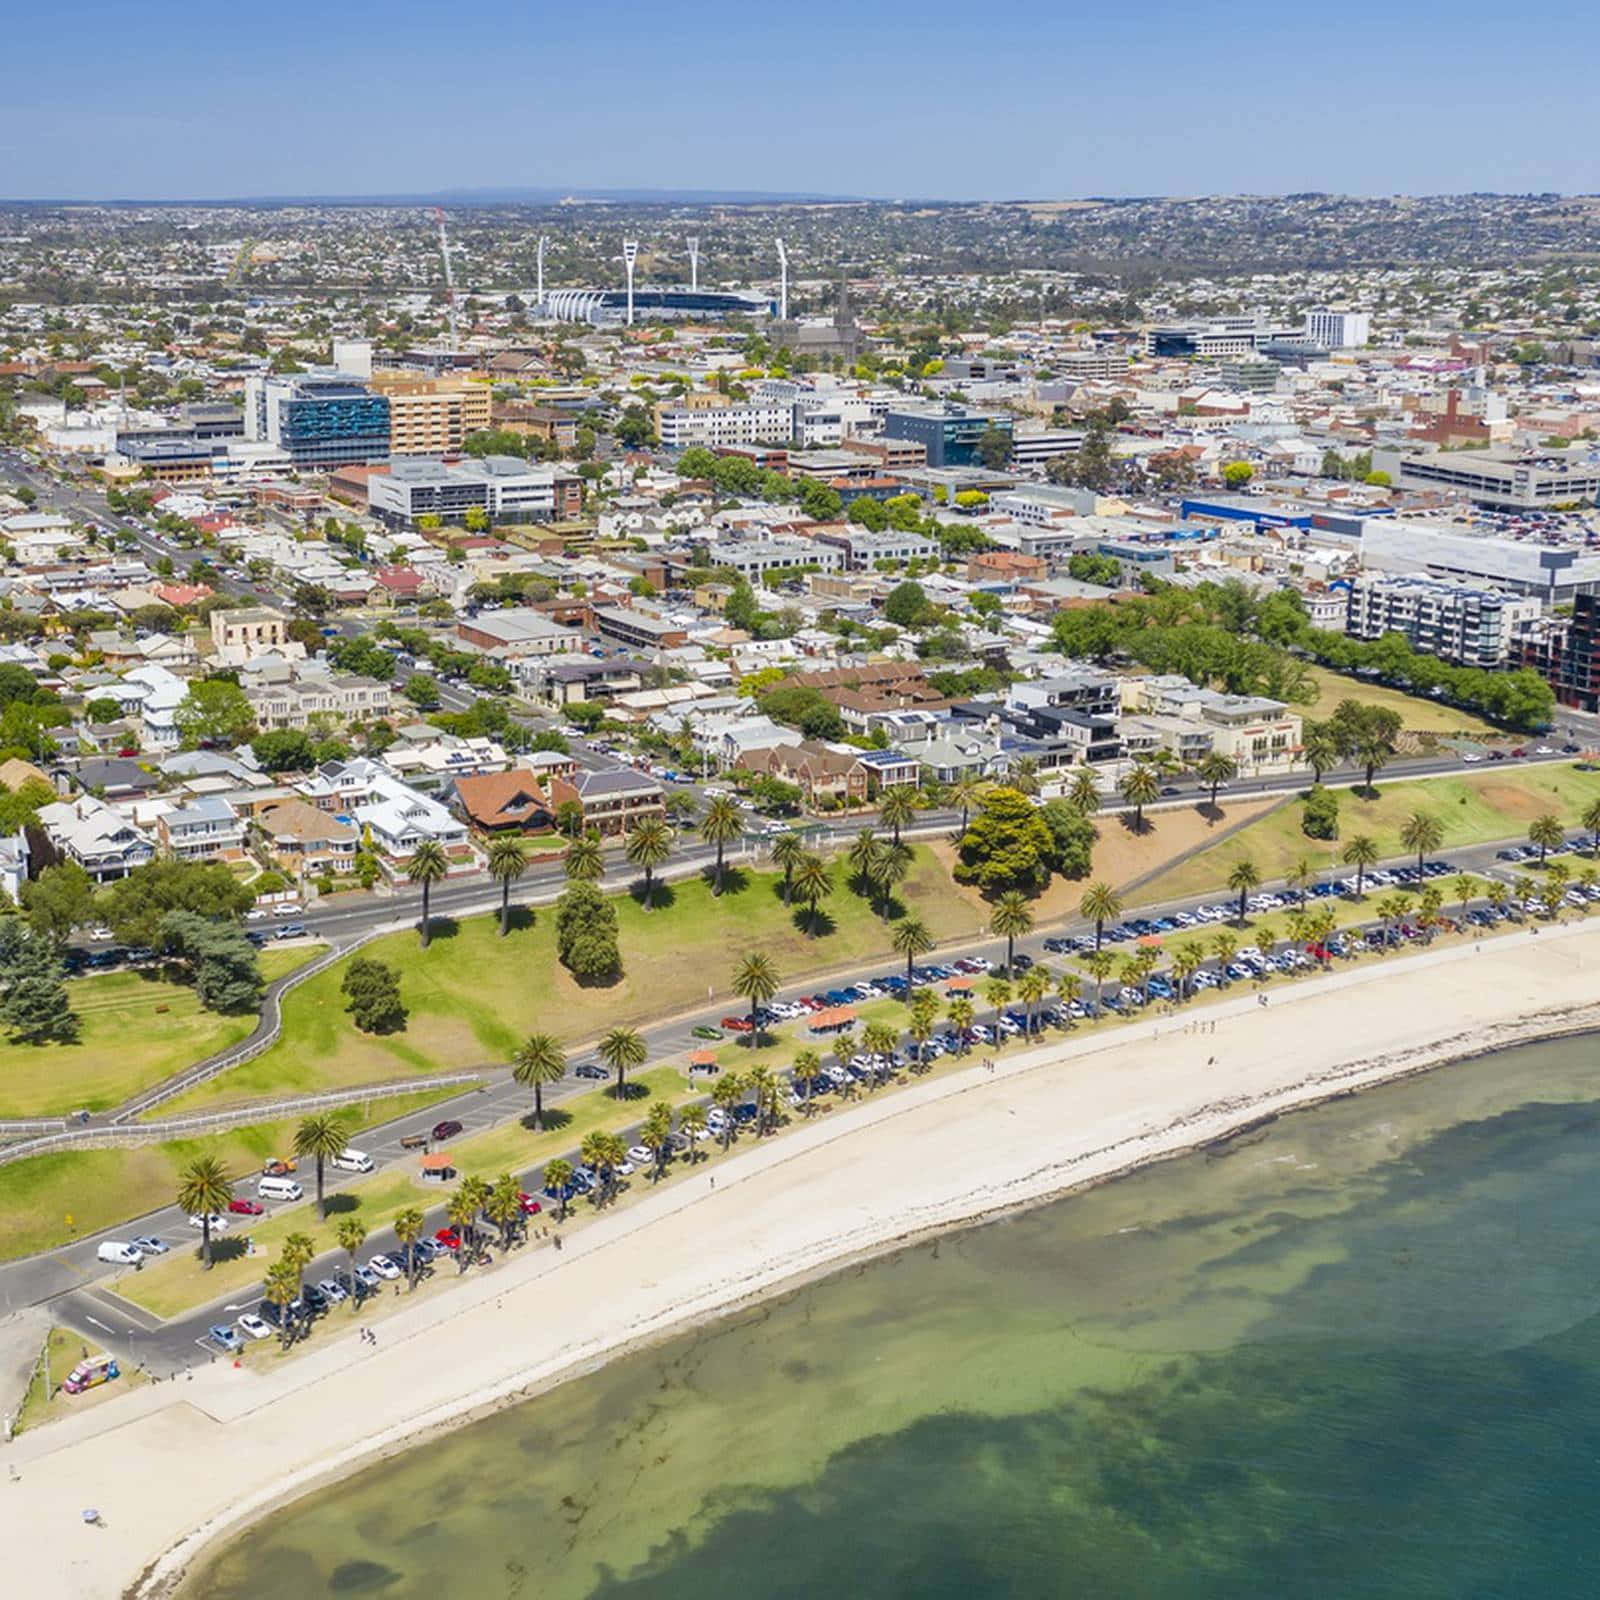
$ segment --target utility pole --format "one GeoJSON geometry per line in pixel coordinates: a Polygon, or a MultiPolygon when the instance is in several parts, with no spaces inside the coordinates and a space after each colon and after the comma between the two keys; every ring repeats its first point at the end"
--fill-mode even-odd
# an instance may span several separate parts
{"type": "Polygon", "coordinates": [[[623,259],[625,267],[627,300],[626,313],[626,324],[631,327],[634,322],[634,296],[635,266],[639,243],[635,240],[625,240],[623,244],[623,259]]]}
{"type": "Polygon", "coordinates": [[[778,237],[776,245],[780,268],[780,321],[788,321],[788,304],[787,300],[788,284],[788,260],[784,241],[778,237]]]}
{"type": "Polygon", "coordinates": [[[700,239],[696,236],[688,236],[687,241],[688,256],[691,268],[691,291],[698,291],[698,267],[700,239]]]}

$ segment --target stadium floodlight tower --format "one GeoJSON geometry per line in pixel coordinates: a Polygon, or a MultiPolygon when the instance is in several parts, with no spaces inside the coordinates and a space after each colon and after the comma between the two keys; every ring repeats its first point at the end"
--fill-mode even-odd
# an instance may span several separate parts
{"type": "Polygon", "coordinates": [[[784,241],[778,237],[776,245],[780,268],[780,321],[788,321],[788,305],[787,301],[788,283],[788,260],[784,241]]]}
{"type": "Polygon", "coordinates": [[[688,236],[686,241],[689,261],[691,270],[691,291],[698,291],[698,268],[700,239],[696,236],[688,236]]]}
{"type": "Polygon", "coordinates": [[[546,236],[540,236],[537,242],[536,256],[537,268],[537,301],[542,315],[544,304],[545,295],[544,286],[544,265],[547,240],[546,236]]]}
{"type": "Polygon", "coordinates": [[[638,250],[638,242],[634,240],[625,240],[623,244],[623,259],[626,277],[626,324],[631,327],[634,322],[634,300],[635,266],[638,250]]]}

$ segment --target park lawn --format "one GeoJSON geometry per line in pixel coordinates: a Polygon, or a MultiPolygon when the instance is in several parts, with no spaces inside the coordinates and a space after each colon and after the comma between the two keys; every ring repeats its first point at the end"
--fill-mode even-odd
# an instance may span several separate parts
{"type": "Polygon", "coordinates": [[[1426,697],[1415,696],[1318,665],[1308,665],[1308,670],[1318,689],[1318,699],[1299,708],[1307,720],[1326,720],[1341,700],[1350,699],[1399,712],[1404,729],[1419,734],[1480,739],[1505,737],[1504,731],[1476,715],[1426,697]]]}
{"type": "MultiPolygon", "coordinates": [[[[254,1227],[244,1225],[213,1244],[218,1261],[208,1273],[201,1264],[198,1241],[193,1250],[177,1250],[140,1270],[118,1275],[116,1293],[163,1318],[259,1281],[273,1253],[290,1233],[302,1232],[311,1237],[318,1253],[337,1247],[337,1227],[346,1218],[356,1215],[372,1235],[410,1206],[426,1210],[441,1203],[455,1186],[424,1182],[410,1165],[349,1184],[329,1195],[328,1220],[318,1219],[312,1170],[296,1175],[306,1188],[307,1201],[280,1210],[254,1227]],[[246,1234],[255,1241],[254,1257],[242,1250],[246,1234]]],[[[629,1078],[644,1090],[619,1102],[598,1088],[546,1109],[547,1129],[542,1133],[532,1127],[531,1095],[527,1117],[451,1143],[448,1149],[460,1173],[480,1175],[491,1182],[505,1172],[517,1174],[574,1148],[590,1131],[623,1127],[637,1121],[656,1099],[673,1106],[698,1095],[677,1067],[658,1067],[629,1078]]]]}
{"type": "MultiPolygon", "coordinates": [[[[284,1003],[284,1036],[273,1050],[191,1092],[168,1111],[274,1094],[308,1091],[503,1062],[530,1031],[551,1031],[569,1045],[595,1038],[615,1024],[643,1023],[723,996],[730,1012],[744,1009],[727,987],[740,957],[757,948],[770,956],[784,982],[878,957],[894,965],[888,922],[847,886],[843,862],[834,863],[835,893],[822,904],[823,932],[808,934],[801,910],[785,910],[779,874],[729,871],[727,892],[718,900],[702,878],[658,887],[658,906],[648,913],[629,895],[616,896],[623,975],[612,984],[578,984],[555,959],[553,906],[522,913],[504,940],[492,915],[438,924],[428,951],[413,932],[390,934],[363,947],[361,955],[396,967],[409,1023],[390,1037],[361,1034],[348,1020],[339,988],[345,967],[338,963],[300,987],[284,1003]]],[[[923,919],[937,940],[976,933],[988,914],[955,885],[928,847],[916,846],[912,872],[897,892],[901,904],[923,919]]]]}
{"type": "Polygon", "coordinates": [[[1514,768],[1494,766],[1473,774],[1387,783],[1378,774],[1376,799],[1355,789],[1339,788],[1339,840],[1311,840],[1301,832],[1302,804],[1293,800],[1176,867],[1139,886],[1137,902],[1146,906],[1214,892],[1225,899],[1227,877],[1235,864],[1246,857],[1254,862],[1264,883],[1283,879],[1302,856],[1320,871],[1350,872],[1339,860],[1347,841],[1359,833],[1373,837],[1384,859],[1408,854],[1399,833],[1412,812],[1426,811],[1444,824],[1443,852],[1504,839],[1524,839],[1531,820],[1546,812],[1554,813],[1569,830],[1574,829],[1583,810],[1600,795],[1600,772],[1582,772],[1567,763],[1514,768]]]}
{"type": "MultiPolygon", "coordinates": [[[[70,1149],[31,1157],[0,1167],[0,1261],[52,1248],[143,1214],[174,1196],[181,1168],[200,1155],[217,1156],[237,1181],[257,1173],[264,1159],[287,1152],[295,1121],[287,1120],[247,1125],[189,1139],[123,1149],[70,1149]]],[[[352,1134],[459,1091],[444,1089],[378,1099],[350,1106],[352,1134]]]]}
{"type": "MultiPolygon", "coordinates": [[[[0,1038],[0,1118],[30,1118],[109,1109],[185,1067],[248,1036],[257,1023],[256,1014],[223,1015],[203,1010],[190,987],[130,971],[71,979],[67,985],[71,1006],[81,1022],[75,1043],[36,1045],[0,1038]]],[[[268,982],[296,968],[321,951],[321,947],[269,948],[261,953],[260,968],[268,982]]]]}

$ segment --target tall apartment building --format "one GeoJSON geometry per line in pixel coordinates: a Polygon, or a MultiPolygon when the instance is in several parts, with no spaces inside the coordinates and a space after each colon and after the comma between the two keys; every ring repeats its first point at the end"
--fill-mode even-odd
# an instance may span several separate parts
{"type": "Polygon", "coordinates": [[[386,460],[390,449],[390,403],[386,397],[373,393],[362,381],[338,371],[323,370],[297,374],[251,374],[244,381],[244,431],[246,440],[274,444],[285,451],[296,469],[327,470],[337,466],[386,460]]]}
{"type": "Polygon", "coordinates": [[[488,387],[453,377],[429,378],[401,372],[381,371],[374,374],[370,387],[389,402],[389,452],[392,457],[459,455],[467,435],[489,429],[491,425],[491,393],[488,387]]]}
{"type": "Polygon", "coordinates": [[[1516,663],[1538,671],[1550,684],[1558,703],[1592,713],[1600,712],[1600,596],[1591,593],[1574,595],[1572,617],[1548,617],[1526,631],[1517,642],[1516,663]]]}
{"type": "Polygon", "coordinates": [[[793,407],[789,404],[770,402],[753,404],[691,403],[657,408],[657,431],[664,449],[704,448],[714,449],[720,446],[792,442],[794,427],[793,407]]]}
{"type": "Polygon", "coordinates": [[[1479,668],[1497,668],[1513,653],[1514,636],[1540,616],[1541,604],[1537,598],[1510,595],[1499,591],[1417,577],[1368,577],[1357,578],[1351,588],[1346,631],[1352,636],[1372,641],[1391,631],[1403,634],[1414,649],[1452,663],[1479,668]]]}

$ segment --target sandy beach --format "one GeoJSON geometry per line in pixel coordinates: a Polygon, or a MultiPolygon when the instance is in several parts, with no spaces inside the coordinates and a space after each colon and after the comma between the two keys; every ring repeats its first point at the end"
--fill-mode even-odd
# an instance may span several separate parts
{"type": "Polygon", "coordinates": [[[1267,1006],[1250,990],[1203,1009],[1205,1032],[1184,1015],[1148,1018],[1089,1039],[1063,1038],[897,1092],[842,1108],[718,1165],[715,1176],[683,1180],[574,1235],[565,1250],[532,1249],[390,1318],[375,1349],[331,1327],[298,1359],[261,1375],[218,1362],[181,1381],[142,1389],[0,1448],[0,1515],[15,1589],[40,1598],[168,1594],[207,1543],[241,1527],[277,1502],[452,1424],[595,1367],[617,1351],[927,1231],[1039,1200],[1210,1141],[1272,1114],[1502,1045],[1600,1024],[1600,925],[1574,924],[1354,967],[1272,991],[1267,1006]],[[86,1506],[101,1510],[103,1527],[82,1524],[86,1506]]]}

